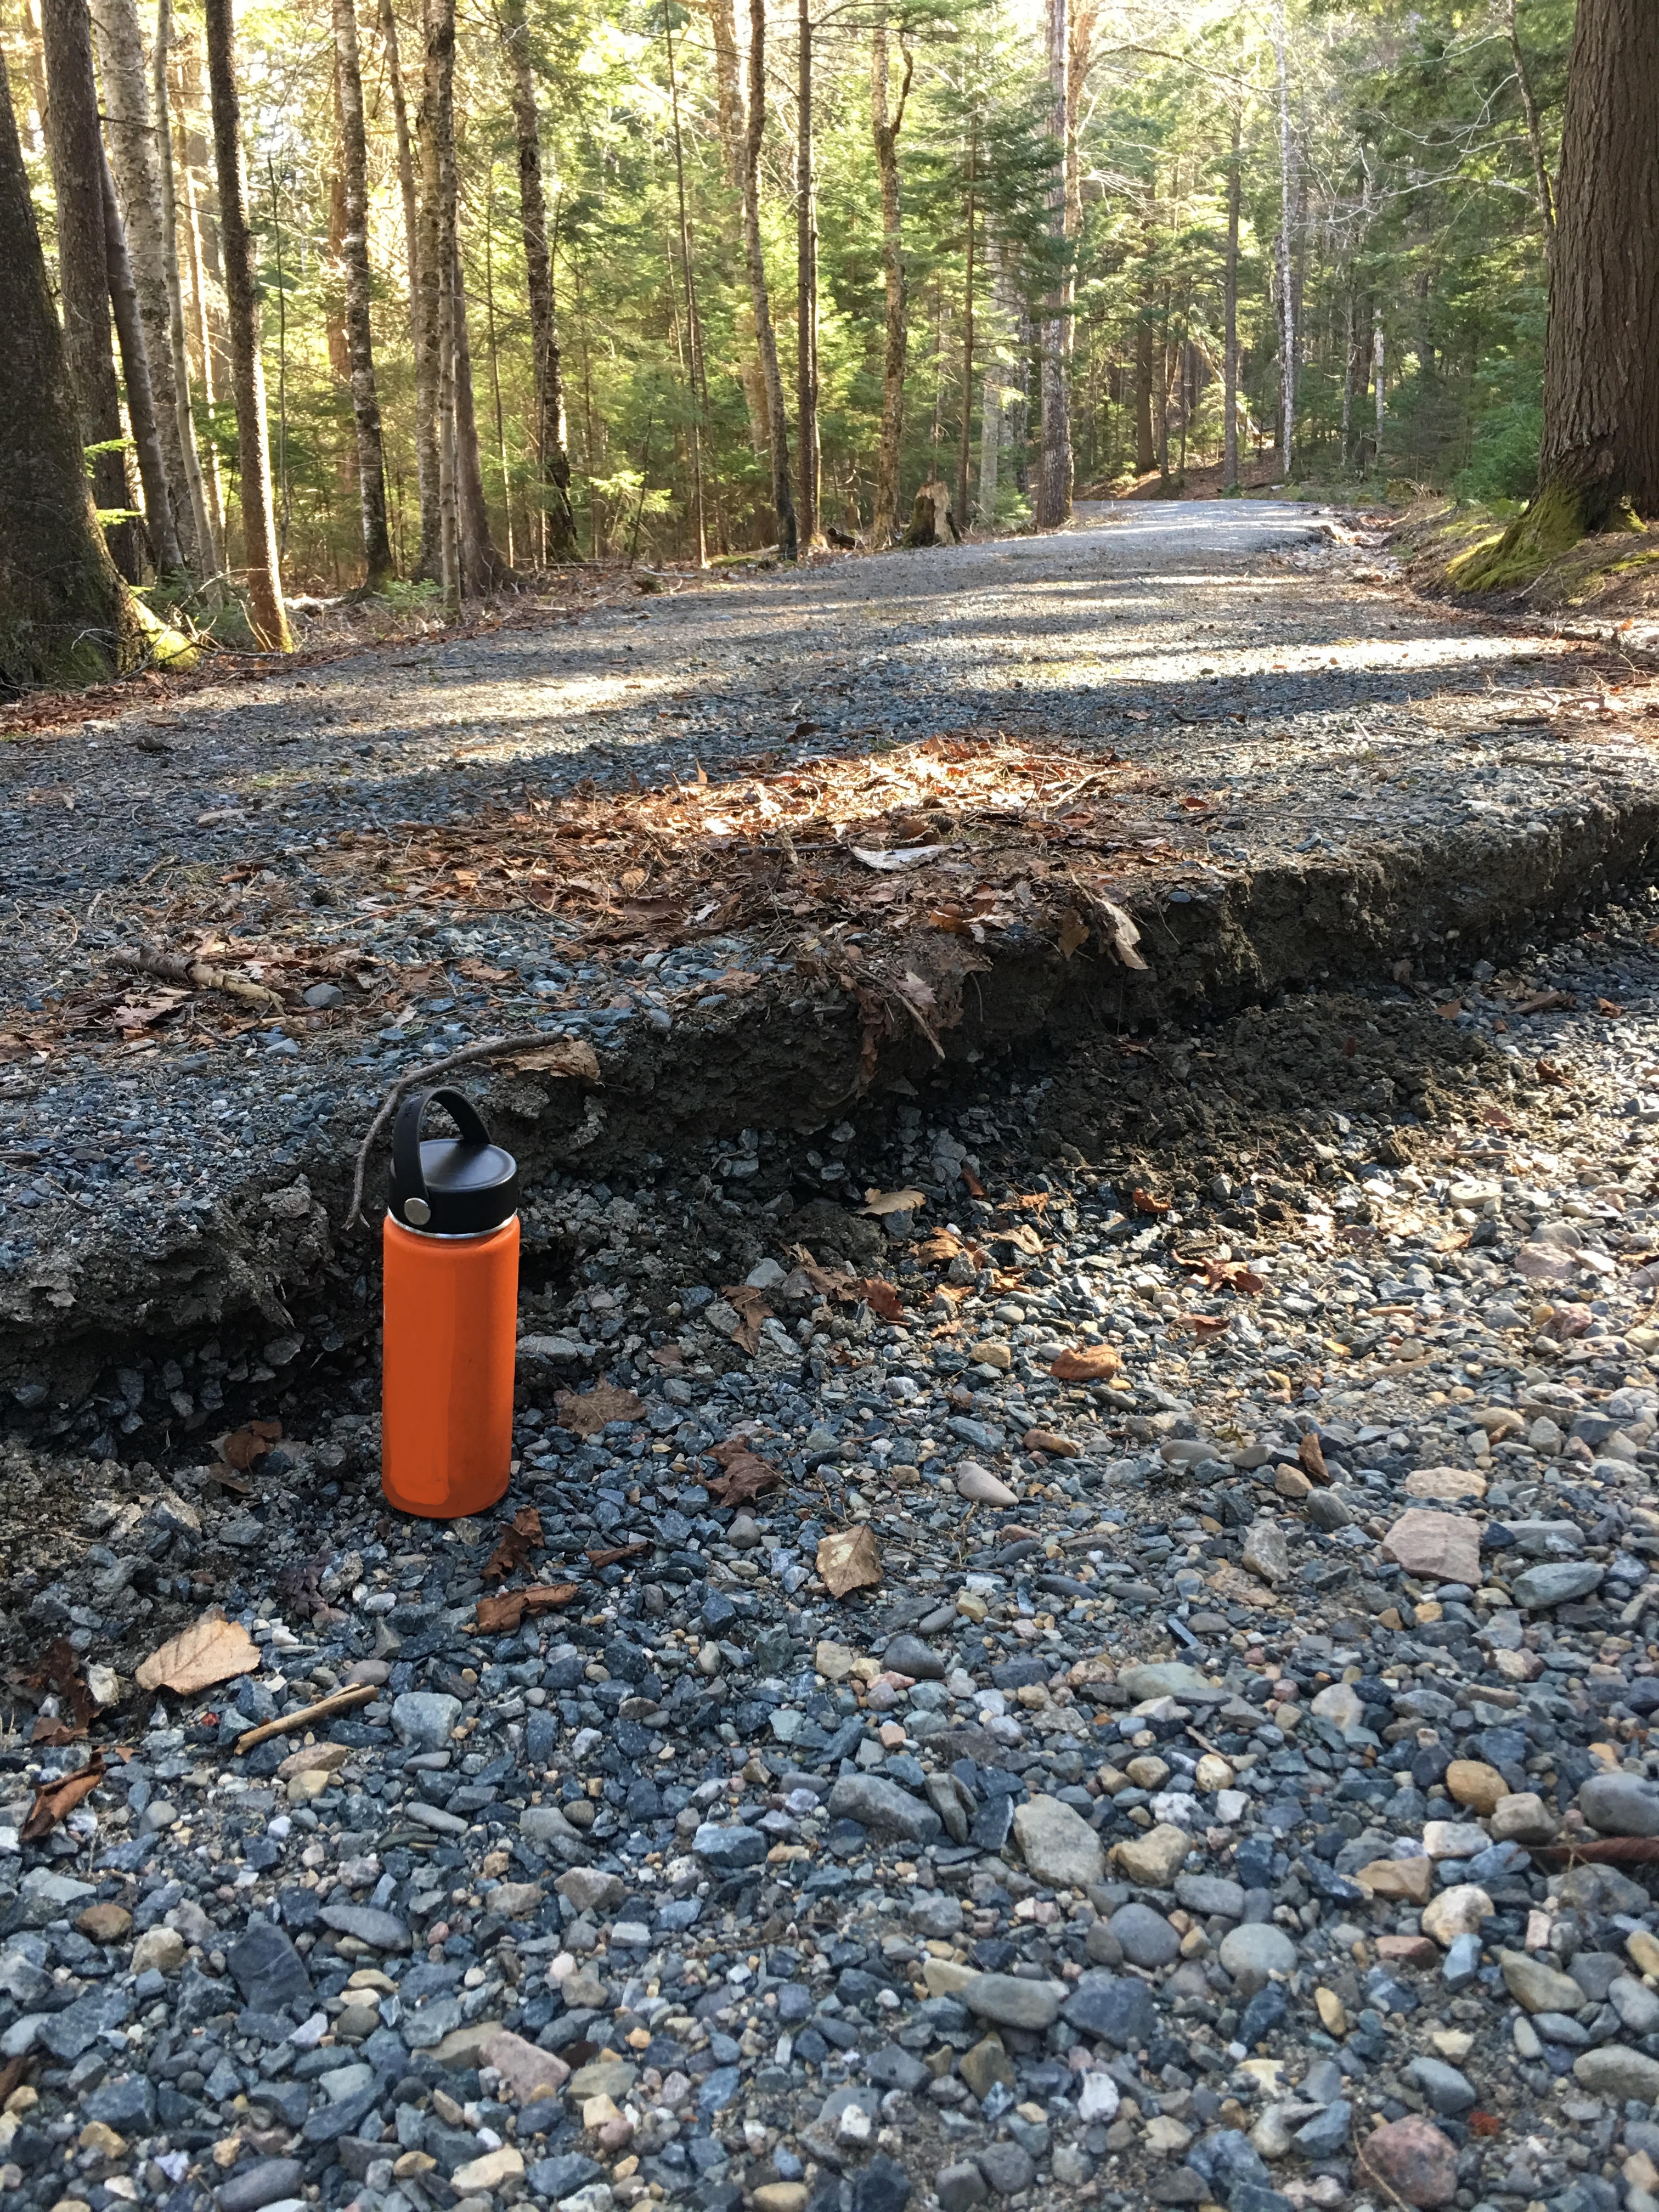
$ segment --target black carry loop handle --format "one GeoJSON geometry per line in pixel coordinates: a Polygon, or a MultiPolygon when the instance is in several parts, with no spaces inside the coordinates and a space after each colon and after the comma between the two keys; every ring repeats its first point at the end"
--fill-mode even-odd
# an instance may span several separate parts
{"type": "Polygon", "coordinates": [[[518,1210],[518,1165],[511,1154],[493,1143],[487,1126],[471,1101],[459,1089],[446,1085],[412,1093],[400,1103],[394,1122],[388,1207],[393,1218],[404,1226],[434,1235],[464,1236],[487,1233],[507,1222],[518,1210]],[[459,1138],[422,1139],[421,1133],[426,1110],[435,1103],[447,1109],[460,1132],[459,1138]]]}

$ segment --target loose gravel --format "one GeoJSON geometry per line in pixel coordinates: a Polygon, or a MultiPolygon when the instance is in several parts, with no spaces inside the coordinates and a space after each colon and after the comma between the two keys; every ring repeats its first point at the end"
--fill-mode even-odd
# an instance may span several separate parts
{"type": "Polygon", "coordinates": [[[1659,2152],[1659,1914],[1645,1865],[1551,1863],[1549,1843],[1659,1834],[1656,1313],[1659,1005],[1650,899],[1607,910],[1593,934],[1426,998],[1396,984],[1288,999],[1188,1038],[1089,1045],[801,1140],[772,1133],[538,1196],[569,1235],[565,1273],[526,1292],[514,1485],[496,1513],[447,1528],[392,1517],[379,1498],[371,1373],[297,1403],[240,1495],[187,1448],[164,1466],[50,1459],[14,1441],[5,1630],[15,1723],[0,1759],[0,2056],[10,2063],[0,2181],[26,2207],[345,2205],[862,2212],[995,2205],[1458,2206],[1643,2212],[1659,2152]],[[259,1666],[192,1698],[136,1692],[137,1663],[213,1602],[252,1634],[259,1666]],[[60,1637],[104,1705],[90,1742],[128,1751],[43,1842],[19,1842],[36,1790],[85,1767],[88,1742],[43,1743],[75,1706],[60,1637]],[[817,1571],[821,1540],[864,1526],[882,1578],[837,1601],[817,1571]],[[238,1753],[243,1734],[352,1684],[369,1700],[238,1753]],[[740,1442],[781,1479],[735,1509],[717,1502],[740,1442]],[[527,1507],[539,1516],[503,1575],[496,1547],[527,1507]],[[535,1588],[514,1629],[498,1600],[535,1588]]]}

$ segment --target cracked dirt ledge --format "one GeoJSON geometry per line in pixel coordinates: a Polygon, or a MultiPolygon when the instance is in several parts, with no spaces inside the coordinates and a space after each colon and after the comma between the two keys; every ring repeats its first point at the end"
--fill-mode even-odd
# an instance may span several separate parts
{"type": "MultiPolygon", "coordinates": [[[[887,1003],[823,976],[784,975],[729,1009],[599,1054],[599,1085],[506,1070],[471,1072],[499,1134],[520,1158],[527,1188],[526,1274],[551,1265],[562,1243],[556,1206],[536,1204],[536,1185],[551,1173],[594,1177],[758,1126],[812,1131],[855,1109],[876,1109],[980,1060],[1085,1040],[1196,1026],[1287,990],[1390,978],[1430,982],[1485,959],[1500,963],[1543,927],[1574,923],[1610,894],[1659,874],[1659,789],[1644,793],[1629,782],[1514,838],[1484,829],[1238,872],[1173,905],[1148,897],[1133,909],[1148,966],[1139,973],[1099,954],[1098,941],[1067,959],[1042,928],[1022,926],[981,948],[945,937],[933,973],[934,1044],[887,1003]]],[[[372,1327],[374,1245],[343,1226],[362,1119],[343,1114],[279,1174],[253,1165],[199,1218],[161,1217],[149,1236],[102,1234],[98,1222],[0,1280],[0,1381],[12,1395],[11,1426],[52,1434],[95,1391],[121,1403],[120,1370],[209,1334],[240,1350],[257,1381],[263,1359],[309,1366],[372,1327]]]]}

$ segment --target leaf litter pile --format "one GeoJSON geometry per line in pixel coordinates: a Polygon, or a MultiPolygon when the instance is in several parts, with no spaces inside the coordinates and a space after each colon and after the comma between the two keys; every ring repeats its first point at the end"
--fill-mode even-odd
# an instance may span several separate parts
{"type": "MultiPolygon", "coordinates": [[[[73,1040],[143,1053],[164,1040],[212,1044],[273,1025],[294,1033],[347,1033],[414,1016],[423,995],[458,983],[491,996],[516,973],[482,959],[400,963],[341,931],[341,908],[475,924],[484,917],[519,917],[562,961],[635,956],[738,933],[810,981],[836,981],[860,998],[868,1030],[908,1021],[932,1039],[941,1020],[939,986],[965,975],[1007,932],[1047,938],[1067,960],[1083,953],[1132,969],[1146,967],[1128,902],[1184,882],[1218,885],[1201,837],[1212,805],[1190,793],[1174,795],[1182,819],[1159,820],[1170,799],[1154,774],[1097,749],[997,735],[951,734],[892,752],[781,762],[769,754],[722,779],[603,791],[593,784],[459,823],[343,830],[304,856],[309,897],[296,897],[276,854],[256,854],[223,871],[184,870],[113,915],[130,939],[86,984],[0,1033],[0,1057],[35,1058],[73,1040]]],[[[761,977],[731,968],[694,986],[687,996],[742,997],[761,977]]],[[[590,984],[537,997],[545,1012],[589,1000],[590,984]]]]}

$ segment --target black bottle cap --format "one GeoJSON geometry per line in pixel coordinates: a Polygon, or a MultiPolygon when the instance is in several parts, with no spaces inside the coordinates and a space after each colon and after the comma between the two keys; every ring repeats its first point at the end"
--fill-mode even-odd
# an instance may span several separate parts
{"type": "Polygon", "coordinates": [[[519,1206],[519,1170],[514,1157],[494,1143],[477,1110],[459,1090],[445,1086],[410,1094],[400,1105],[394,1125],[388,1207],[393,1218],[406,1227],[431,1235],[464,1236],[487,1233],[510,1220],[519,1206]],[[458,1138],[422,1139],[421,1129],[426,1111],[434,1102],[446,1108],[461,1133],[458,1138]]]}

